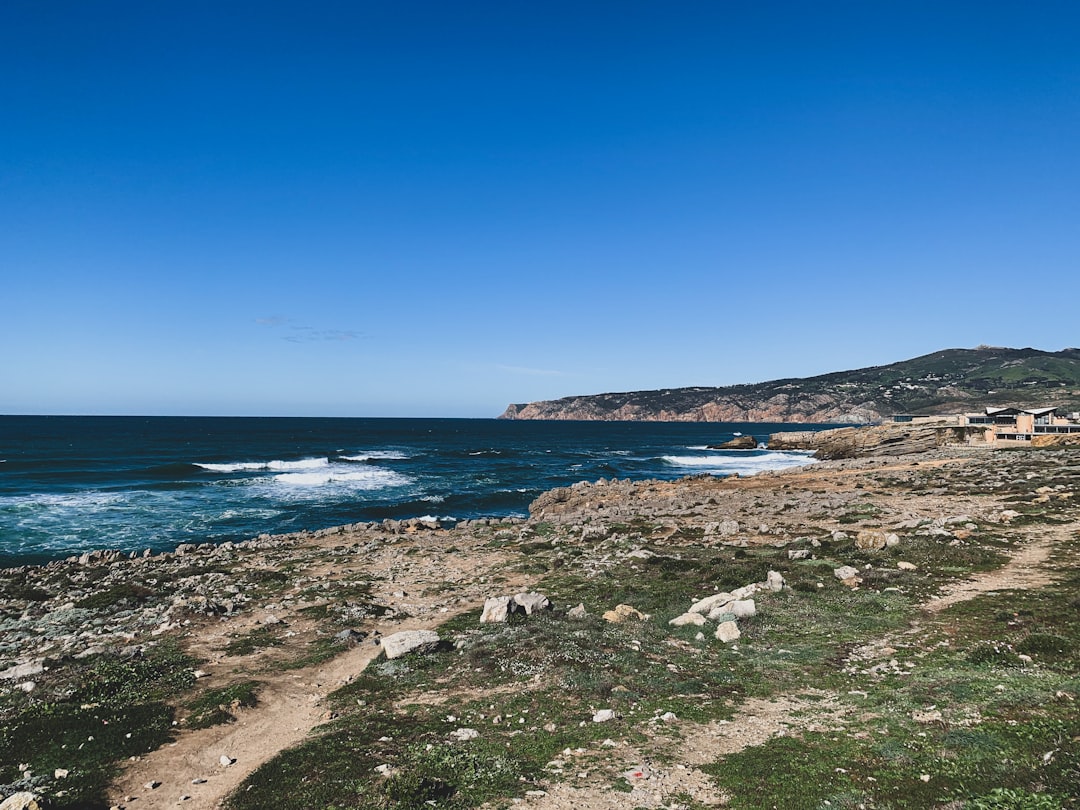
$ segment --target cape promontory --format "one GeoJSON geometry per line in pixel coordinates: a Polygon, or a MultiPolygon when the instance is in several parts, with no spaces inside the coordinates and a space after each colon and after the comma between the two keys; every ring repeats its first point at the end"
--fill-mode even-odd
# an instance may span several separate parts
{"type": "Polygon", "coordinates": [[[925,415],[969,411],[1002,404],[1021,406],[1054,406],[1071,411],[1080,410],[1080,348],[1068,348],[1053,353],[1036,349],[981,346],[973,349],[949,349],[891,364],[809,377],[721,387],[691,387],[565,397],[560,399],[509,405],[500,419],[564,420],[755,422],[843,423],[873,423],[897,414],[925,415]]]}

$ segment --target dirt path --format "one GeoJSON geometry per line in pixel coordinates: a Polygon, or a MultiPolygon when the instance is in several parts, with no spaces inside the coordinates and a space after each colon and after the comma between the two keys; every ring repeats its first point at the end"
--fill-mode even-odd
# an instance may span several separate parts
{"type": "MultiPolygon", "coordinates": [[[[299,743],[318,725],[327,719],[327,711],[321,702],[326,695],[350,681],[381,653],[381,647],[366,643],[340,655],[325,664],[301,670],[258,677],[262,684],[257,707],[237,712],[235,723],[182,733],[176,742],[158,749],[130,764],[114,787],[112,801],[122,806],[132,803],[145,810],[176,807],[179,803],[190,810],[213,810],[257,768],[285,749],[299,743]],[[229,765],[223,765],[222,756],[234,761],[229,765]],[[157,787],[147,788],[148,783],[159,783],[157,787]]],[[[401,622],[394,630],[433,629],[438,622],[401,622]]]]}
{"type": "Polygon", "coordinates": [[[993,591],[1038,587],[1050,583],[1054,578],[1045,565],[1055,546],[1068,540],[1068,533],[1063,529],[1055,529],[1041,534],[1018,550],[1006,565],[999,569],[975,575],[970,579],[945,587],[941,595],[924,604],[924,610],[935,613],[956,603],[971,599],[980,594],[993,591]]]}

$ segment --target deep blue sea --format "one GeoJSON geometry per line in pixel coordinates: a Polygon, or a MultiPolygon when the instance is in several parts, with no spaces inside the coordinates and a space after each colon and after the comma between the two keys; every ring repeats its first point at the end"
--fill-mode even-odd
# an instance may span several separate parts
{"type": "Polygon", "coordinates": [[[670,479],[696,473],[743,474],[809,463],[808,455],[767,451],[719,451],[706,448],[745,433],[764,441],[771,432],[826,427],[767,424],[515,421],[454,419],[124,417],[50,417],[0,416],[0,566],[39,562],[91,549],[170,550],[180,543],[247,539],[261,533],[282,533],[377,519],[431,516],[456,519],[527,514],[528,503],[545,489],[598,478],[670,479]]]}

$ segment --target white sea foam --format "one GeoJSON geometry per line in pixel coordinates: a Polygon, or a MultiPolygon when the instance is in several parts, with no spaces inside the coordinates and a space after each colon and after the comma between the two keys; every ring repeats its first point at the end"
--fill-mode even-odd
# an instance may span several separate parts
{"type": "Polygon", "coordinates": [[[226,473],[248,471],[275,471],[279,472],[316,469],[329,466],[329,459],[325,457],[290,461],[274,460],[267,462],[202,463],[196,463],[196,466],[210,471],[226,473]]]}
{"type": "Polygon", "coordinates": [[[722,474],[752,475],[759,472],[802,466],[816,462],[808,452],[781,452],[776,451],[755,454],[743,453],[727,455],[683,456],[663,456],[662,460],[673,466],[687,468],[699,472],[711,472],[722,474]]]}
{"type": "Polygon", "coordinates": [[[354,467],[343,465],[331,465],[327,469],[318,471],[285,473],[274,476],[274,483],[294,487],[319,487],[335,484],[357,490],[373,490],[406,485],[412,482],[411,478],[393,471],[375,467],[358,470],[354,467]]]}
{"type": "Polygon", "coordinates": [[[411,456],[401,451],[391,450],[374,450],[355,455],[344,455],[340,457],[344,460],[358,462],[365,462],[371,460],[402,460],[410,458],[411,456]]]}

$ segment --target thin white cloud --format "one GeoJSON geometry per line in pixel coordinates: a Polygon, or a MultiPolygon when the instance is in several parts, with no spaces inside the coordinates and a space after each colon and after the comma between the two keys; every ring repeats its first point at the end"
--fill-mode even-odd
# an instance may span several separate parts
{"type": "Polygon", "coordinates": [[[365,337],[364,333],[353,330],[335,329],[317,329],[311,326],[294,323],[292,319],[278,314],[254,319],[258,325],[271,328],[288,327],[288,334],[280,335],[281,339],[295,343],[320,342],[342,342],[360,339],[365,337]]]}

